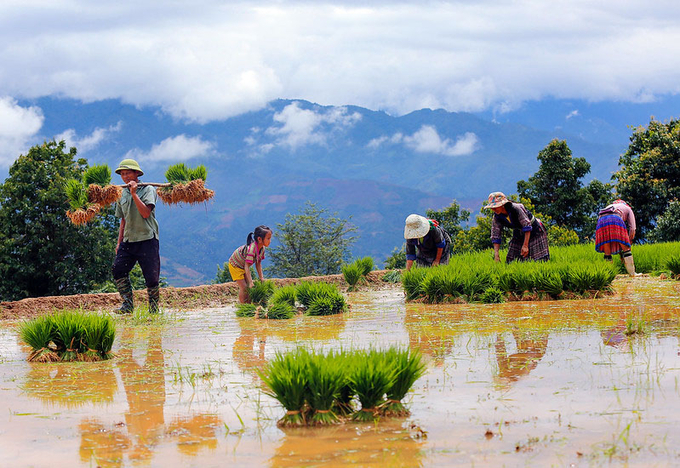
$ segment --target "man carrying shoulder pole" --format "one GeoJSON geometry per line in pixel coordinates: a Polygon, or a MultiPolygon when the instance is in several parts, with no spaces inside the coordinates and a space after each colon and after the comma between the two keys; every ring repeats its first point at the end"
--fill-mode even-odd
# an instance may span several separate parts
{"type": "Polygon", "coordinates": [[[139,178],[144,174],[138,163],[132,159],[124,159],[115,171],[120,176],[126,185],[121,198],[116,204],[115,215],[121,219],[114,263],[112,269],[114,281],[123,301],[122,307],[116,311],[123,314],[131,313],[134,307],[132,286],[129,274],[137,261],[142,271],[147,289],[150,313],[158,313],[159,295],[160,263],[158,232],[158,224],[155,218],[155,208],[157,197],[155,188],[151,186],[139,186],[139,178]]]}

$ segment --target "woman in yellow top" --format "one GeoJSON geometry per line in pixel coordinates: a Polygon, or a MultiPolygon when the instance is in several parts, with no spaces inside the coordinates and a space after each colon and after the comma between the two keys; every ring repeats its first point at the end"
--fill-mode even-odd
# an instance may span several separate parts
{"type": "Polygon", "coordinates": [[[251,277],[250,267],[254,264],[256,268],[260,281],[264,280],[261,264],[261,262],[265,257],[265,248],[269,246],[271,242],[272,231],[269,227],[262,225],[255,228],[253,232],[249,233],[246,244],[241,246],[234,251],[229,260],[228,267],[233,280],[236,281],[239,287],[239,302],[244,303],[249,301],[247,289],[253,286],[253,281],[251,277]]]}

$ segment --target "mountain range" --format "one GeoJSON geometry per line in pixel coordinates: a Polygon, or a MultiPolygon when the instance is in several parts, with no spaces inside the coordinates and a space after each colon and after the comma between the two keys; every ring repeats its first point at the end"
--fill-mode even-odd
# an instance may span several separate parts
{"type": "Polygon", "coordinates": [[[262,109],[222,121],[190,122],[173,119],[159,109],[139,108],[114,100],[86,103],[49,97],[20,103],[41,108],[45,121],[34,144],[57,137],[77,147],[80,155],[93,164],[107,163],[113,168],[125,157],[136,158],[145,170],[144,181],[164,181],[164,169],[179,160],[193,166],[203,163],[208,169],[207,186],[216,191],[214,200],[201,206],[158,206],[157,215],[161,228],[162,274],[175,286],[209,283],[220,266],[258,224],[273,226],[275,235],[272,247],[276,247],[276,226],[310,202],[348,219],[357,229],[358,239],[352,250],[353,257],[371,255],[379,265],[403,240],[403,221],[408,214],[443,208],[455,200],[475,214],[490,191],[516,192],[516,181],[530,177],[538,168],[537,155],[553,138],[565,139],[575,156],[584,157],[593,165],[590,176],[608,182],[632,131],[626,125],[645,125],[653,111],[644,106],[629,110],[630,120],[622,125],[620,112],[613,103],[612,111],[586,103],[557,101],[553,104],[496,115],[491,113],[472,114],[423,109],[399,117],[355,106],[324,106],[300,100],[276,100],[262,109]]]}

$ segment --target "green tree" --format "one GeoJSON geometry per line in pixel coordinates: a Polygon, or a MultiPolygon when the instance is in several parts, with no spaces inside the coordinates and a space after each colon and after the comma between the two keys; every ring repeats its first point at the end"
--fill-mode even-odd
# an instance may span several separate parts
{"type": "Polygon", "coordinates": [[[116,221],[110,209],[105,211],[104,215],[83,226],[73,226],[64,213],[69,207],[63,188],[65,180],[80,177],[87,166],[87,160],[81,159],[75,161],[76,149],[72,147],[69,152],[64,152],[65,142],[50,141],[38,146],[32,147],[26,155],[21,155],[9,169],[9,176],[0,187],[0,284],[0,297],[4,300],[16,300],[28,297],[82,293],[90,290],[94,285],[103,283],[109,276],[114,252],[117,229],[116,221]]]}
{"type": "Polygon", "coordinates": [[[385,269],[404,269],[406,266],[406,257],[405,248],[406,244],[402,244],[401,248],[395,247],[392,252],[387,258],[384,263],[385,269]]]}
{"type": "Polygon", "coordinates": [[[458,232],[462,230],[461,222],[468,222],[471,212],[460,207],[456,200],[452,200],[454,201],[447,207],[439,211],[430,209],[426,210],[426,217],[438,221],[439,225],[450,234],[451,238],[455,238],[458,232]]]}
{"type": "Polygon", "coordinates": [[[314,275],[336,274],[340,272],[342,264],[350,258],[350,247],[355,241],[357,237],[349,235],[356,231],[356,227],[350,225],[348,220],[337,217],[337,212],[330,216],[326,209],[317,208],[315,204],[308,202],[300,213],[295,215],[287,214],[284,224],[277,224],[277,228],[273,233],[279,244],[273,248],[269,256],[273,265],[266,269],[269,274],[286,277],[300,277],[314,275]]]}
{"type": "Polygon", "coordinates": [[[619,160],[620,170],[611,177],[617,181],[616,190],[617,194],[631,205],[635,213],[637,229],[636,240],[644,240],[653,228],[657,218],[665,212],[671,200],[680,199],[680,120],[671,119],[669,123],[665,124],[652,119],[647,128],[639,127],[634,130],[629,147],[619,160]]]}
{"type": "Polygon", "coordinates": [[[581,179],[590,172],[591,165],[583,158],[573,158],[566,141],[554,139],[542,150],[538,154],[537,159],[541,162],[538,171],[526,181],[521,179],[517,184],[519,197],[531,200],[536,210],[543,214],[544,218],[550,218],[554,224],[565,227],[576,232],[582,240],[590,239],[594,233],[596,222],[596,214],[603,199],[609,198],[611,187],[596,180],[584,187],[581,179]]]}
{"type": "Polygon", "coordinates": [[[675,242],[680,241],[680,201],[676,200],[672,200],[669,204],[665,212],[657,218],[656,226],[650,233],[649,238],[654,242],[675,242]]]}

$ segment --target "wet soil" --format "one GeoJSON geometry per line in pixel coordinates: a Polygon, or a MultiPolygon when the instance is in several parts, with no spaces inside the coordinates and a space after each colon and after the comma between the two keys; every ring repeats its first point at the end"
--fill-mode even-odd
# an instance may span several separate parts
{"type": "Polygon", "coordinates": [[[593,300],[515,302],[498,305],[405,303],[402,288],[365,290],[346,294],[351,307],[349,313],[326,317],[299,316],[284,322],[235,317],[233,304],[210,308],[190,305],[166,311],[150,321],[116,316],[118,334],[114,346],[115,360],[97,363],[27,363],[27,351],[16,333],[15,321],[0,321],[0,466],[243,466],[295,467],[300,466],[424,467],[462,466],[675,466],[680,458],[680,283],[652,278],[617,278],[613,295],[593,300]],[[383,419],[374,424],[351,423],[329,428],[281,429],[275,424],[285,412],[278,402],[264,393],[257,372],[275,354],[303,345],[317,349],[359,349],[403,345],[422,352],[428,368],[406,399],[412,415],[399,419],[383,419]]]}

